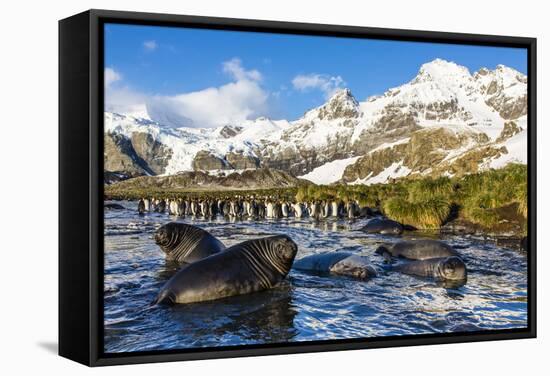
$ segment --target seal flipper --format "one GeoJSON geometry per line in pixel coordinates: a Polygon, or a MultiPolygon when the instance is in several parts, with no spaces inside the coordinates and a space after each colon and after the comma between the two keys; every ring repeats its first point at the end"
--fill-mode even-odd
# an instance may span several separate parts
{"type": "Polygon", "coordinates": [[[152,306],[157,305],[174,305],[176,302],[176,298],[174,294],[170,291],[167,289],[163,289],[158,295],[155,300],[151,303],[152,306]]]}

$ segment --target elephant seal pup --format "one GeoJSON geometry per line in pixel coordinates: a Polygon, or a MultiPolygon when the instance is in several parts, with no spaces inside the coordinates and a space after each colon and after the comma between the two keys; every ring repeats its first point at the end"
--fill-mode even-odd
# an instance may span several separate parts
{"type": "Polygon", "coordinates": [[[396,221],[385,218],[374,218],[369,220],[366,225],[362,228],[360,230],[369,234],[376,233],[387,235],[399,235],[403,233],[404,229],[403,225],[396,221]]]}
{"type": "Polygon", "coordinates": [[[224,244],[205,230],[195,226],[183,223],[171,222],[159,228],[155,233],[154,238],[156,243],[165,253],[168,260],[173,260],[182,263],[192,263],[225,250],[224,244]]]}
{"type": "Polygon", "coordinates": [[[323,272],[346,276],[367,280],[373,277],[377,274],[374,268],[365,257],[351,254],[346,252],[326,252],[328,253],[309,255],[295,262],[293,268],[299,270],[306,271],[323,272]]]}
{"type": "Polygon", "coordinates": [[[104,210],[122,210],[126,209],[125,207],[119,204],[113,203],[105,203],[104,206],[104,210]]]}
{"type": "Polygon", "coordinates": [[[445,257],[457,256],[457,252],[450,246],[442,241],[427,239],[420,240],[414,240],[402,241],[389,245],[382,245],[376,249],[375,253],[388,257],[388,256],[405,258],[413,260],[422,260],[445,257]]]}
{"type": "Polygon", "coordinates": [[[451,257],[435,258],[425,260],[409,261],[395,267],[393,269],[405,274],[413,275],[423,277],[433,278],[439,281],[463,281],[467,279],[467,273],[466,266],[461,258],[452,255],[451,257]]]}
{"type": "Polygon", "coordinates": [[[297,251],[297,245],[287,235],[278,235],[269,237],[242,242],[229,248],[225,251],[211,256],[182,268],[162,288],[155,302],[157,304],[179,304],[207,301],[266,290],[273,287],[285,278],[291,267],[297,251]]]}

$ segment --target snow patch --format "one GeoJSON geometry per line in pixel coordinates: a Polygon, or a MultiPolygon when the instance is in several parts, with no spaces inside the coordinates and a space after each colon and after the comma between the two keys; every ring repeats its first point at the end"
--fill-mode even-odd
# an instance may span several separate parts
{"type": "Polygon", "coordinates": [[[360,184],[365,185],[369,185],[383,183],[387,183],[390,179],[404,177],[408,176],[412,171],[407,167],[403,165],[403,161],[395,162],[391,165],[378,174],[372,177],[372,173],[365,178],[356,180],[349,184],[354,185],[358,185],[360,184]]]}
{"type": "Polygon", "coordinates": [[[410,141],[410,137],[408,137],[389,143],[384,143],[375,148],[368,153],[370,154],[376,151],[382,150],[387,148],[391,148],[397,145],[405,144],[409,142],[410,141]]]}
{"type": "Polygon", "coordinates": [[[508,152],[507,154],[504,154],[497,158],[488,161],[488,168],[496,169],[505,167],[508,163],[518,163],[527,164],[527,132],[528,131],[524,130],[519,133],[513,136],[502,143],[496,145],[501,145],[505,146],[508,152]]]}
{"type": "Polygon", "coordinates": [[[321,166],[316,168],[307,174],[299,177],[299,178],[308,180],[316,184],[329,184],[334,183],[341,179],[346,167],[356,162],[360,157],[353,157],[349,158],[337,160],[326,163],[321,166]]]}

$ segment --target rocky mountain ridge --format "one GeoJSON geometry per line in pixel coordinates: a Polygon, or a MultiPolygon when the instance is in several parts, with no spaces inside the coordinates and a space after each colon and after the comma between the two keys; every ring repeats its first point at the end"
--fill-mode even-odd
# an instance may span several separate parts
{"type": "Polygon", "coordinates": [[[471,75],[467,68],[438,59],[423,65],[416,76],[409,82],[361,102],[356,100],[349,89],[339,90],[324,104],[307,112],[295,121],[260,118],[237,124],[226,124],[217,128],[169,128],[147,119],[105,112],[105,171],[129,176],[152,175],[172,175],[183,171],[242,170],[261,168],[281,171],[319,183],[370,184],[413,175],[461,175],[489,168],[499,168],[511,162],[526,163],[527,135],[527,77],[514,69],[500,65],[494,70],[483,68],[471,75]]]}

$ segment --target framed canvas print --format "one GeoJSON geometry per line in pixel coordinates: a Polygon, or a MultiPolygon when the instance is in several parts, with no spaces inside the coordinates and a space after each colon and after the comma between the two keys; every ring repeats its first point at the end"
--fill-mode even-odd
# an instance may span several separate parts
{"type": "Polygon", "coordinates": [[[91,10],[59,21],[60,127],[60,201],[59,354],[87,365],[101,365],[523,338],[536,336],[535,231],[536,40],[532,38],[478,35],[95,10],[91,10]]]}

